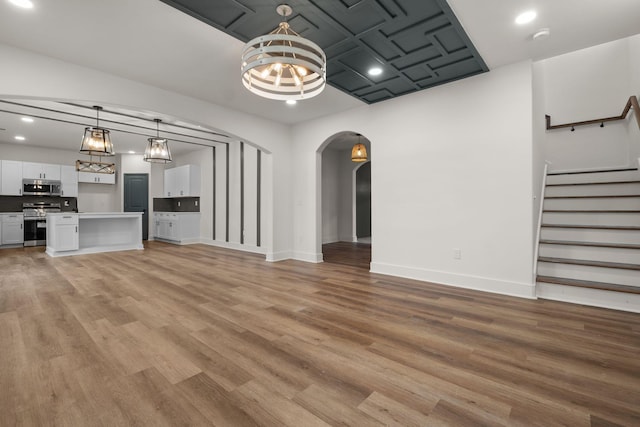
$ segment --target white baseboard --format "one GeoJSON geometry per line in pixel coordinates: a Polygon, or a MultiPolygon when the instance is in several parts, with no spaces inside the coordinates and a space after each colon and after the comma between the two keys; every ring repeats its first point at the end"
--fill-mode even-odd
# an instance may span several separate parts
{"type": "Polygon", "coordinates": [[[229,242],[219,241],[211,239],[205,238],[199,239],[199,243],[214,246],[230,249],[260,254],[266,254],[267,253],[265,248],[251,245],[246,245],[234,242],[229,242]]]}
{"type": "Polygon", "coordinates": [[[336,235],[333,235],[329,236],[323,236],[322,240],[322,244],[334,243],[340,241],[339,237],[336,235]]]}
{"type": "Polygon", "coordinates": [[[314,253],[298,252],[294,252],[292,258],[296,260],[307,262],[315,263],[319,263],[323,262],[323,254],[321,253],[314,253]]]}
{"type": "MultiPolygon", "coordinates": [[[[172,240],[160,238],[156,237],[154,240],[156,241],[174,244],[179,245],[185,245],[201,243],[201,238],[198,237],[194,238],[188,238],[180,240],[172,240]]],[[[150,240],[152,239],[147,239],[150,240]]]]}
{"type": "Polygon", "coordinates": [[[640,313],[640,294],[635,294],[594,289],[543,283],[538,283],[536,287],[537,289],[537,296],[540,298],[571,303],[631,312],[640,313]]]}
{"type": "Polygon", "coordinates": [[[536,299],[535,289],[534,284],[514,282],[476,276],[464,275],[439,271],[402,266],[382,263],[371,262],[371,272],[374,273],[384,274],[423,281],[481,291],[532,299],[536,299]]]}
{"type": "Polygon", "coordinates": [[[281,252],[275,252],[269,253],[269,251],[266,255],[266,261],[269,262],[277,262],[286,260],[294,258],[293,257],[293,253],[290,251],[283,251],[281,252]]]}

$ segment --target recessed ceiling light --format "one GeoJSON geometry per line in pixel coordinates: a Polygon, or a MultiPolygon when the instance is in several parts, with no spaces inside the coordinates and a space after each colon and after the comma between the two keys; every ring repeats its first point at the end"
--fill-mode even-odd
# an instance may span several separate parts
{"type": "Polygon", "coordinates": [[[9,0],[11,3],[19,7],[27,9],[30,9],[34,7],[34,4],[29,0],[9,0]]]}
{"type": "Polygon", "coordinates": [[[526,24],[533,21],[536,18],[537,14],[535,11],[531,10],[527,11],[520,14],[516,17],[515,22],[520,25],[526,24]]]}
{"type": "Polygon", "coordinates": [[[18,135],[14,137],[14,139],[20,141],[24,141],[26,138],[24,136],[18,135]]]}
{"type": "Polygon", "coordinates": [[[130,151],[132,150],[128,151],[129,154],[135,154],[135,151],[130,151]]]}
{"type": "Polygon", "coordinates": [[[30,117],[22,117],[21,119],[23,122],[32,123],[34,122],[34,119],[30,117]]]}
{"type": "Polygon", "coordinates": [[[287,106],[288,105],[296,105],[297,103],[297,101],[295,100],[290,100],[292,99],[286,101],[287,106]]]}
{"type": "Polygon", "coordinates": [[[368,74],[372,76],[376,76],[382,74],[382,68],[378,67],[374,67],[368,70],[368,74]]]}

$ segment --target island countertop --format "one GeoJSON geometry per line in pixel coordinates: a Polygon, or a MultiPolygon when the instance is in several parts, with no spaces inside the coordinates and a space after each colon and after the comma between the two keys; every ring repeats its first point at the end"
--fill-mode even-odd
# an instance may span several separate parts
{"type": "Polygon", "coordinates": [[[47,244],[46,253],[52,256],[64,256],[127,250],[143,250],[142,239],[142,212],[83,212],[77,213],[65,212],[47,214],[47,244]]]}

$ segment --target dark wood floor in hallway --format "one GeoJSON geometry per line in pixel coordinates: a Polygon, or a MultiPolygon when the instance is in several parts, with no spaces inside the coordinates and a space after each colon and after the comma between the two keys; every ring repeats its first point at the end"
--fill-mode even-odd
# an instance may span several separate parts
{"type": "Polygon", "coordinates": [[[323,254],[323,259],[325,263],[339,264],[367,270],[367,272],[370,268],[371,256],[371,244],[350,242],[333,242],[335,243],[323,244],[322,248],[323,254]]]}
{"type": "Polygon", "coordinates": [[[245,425],[290,426],[344,425],[357,426],[479,426],[593,426],[640,426],[640,315],[549,301],[527,300],[372,274],[363,269],[332,263],[312,264],[294,261],[267,263],[262,256],[201,245],[177,246],[149,241],[146,250],[49,259],[40,247],[0,250],[0,425],[41,426],[110,426],[245,425]]]}

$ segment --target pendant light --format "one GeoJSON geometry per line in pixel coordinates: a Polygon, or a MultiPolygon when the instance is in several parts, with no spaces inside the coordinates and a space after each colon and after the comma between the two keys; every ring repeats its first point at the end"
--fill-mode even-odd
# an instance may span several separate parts
{"type": "Polygon", "coordinates": [[[290,28],[285,18],[292,14],[292,8],[283,3],[276,8],[277,13],[284,18],[277,28],[267,35],[254,38],[245,45],[242,56],[241,75],[244,86],[253,93],[266,98],[285,101],[306,99],[316,96],[324,90],[326,79],[326,56],[318,45],[302,37],[290,28]]]}
{"type": "Polygon", "coordinates": [[[148,162],[157,163],[167,163],[172,162],[172,159],[167,138],[159,138],[159,127],[160,119],[153,119],[156,123],[157,133],[157,137],[148,138],[148,143],[144,155],[143,160],[148,162]]]}
{"type": "Polygon", "coordinates": [[[358,143],[354,144],[352,151],[351,158],[353,162],[363,162],[367,161],[367,153],[365,145],[361,141],[362,135],[357,133],[358,139],[358,143]]]}
{"type": "Polygon", "coordinates": [[[92,107],[96,110],[96,127],[89,127],[85,128],[84,134],[79,152],[89,155],[106,156],[114,156],[113,145],[110,136],[110,130],[99,127],[99,113],[103,108],[99,106],[92,107]]]}

